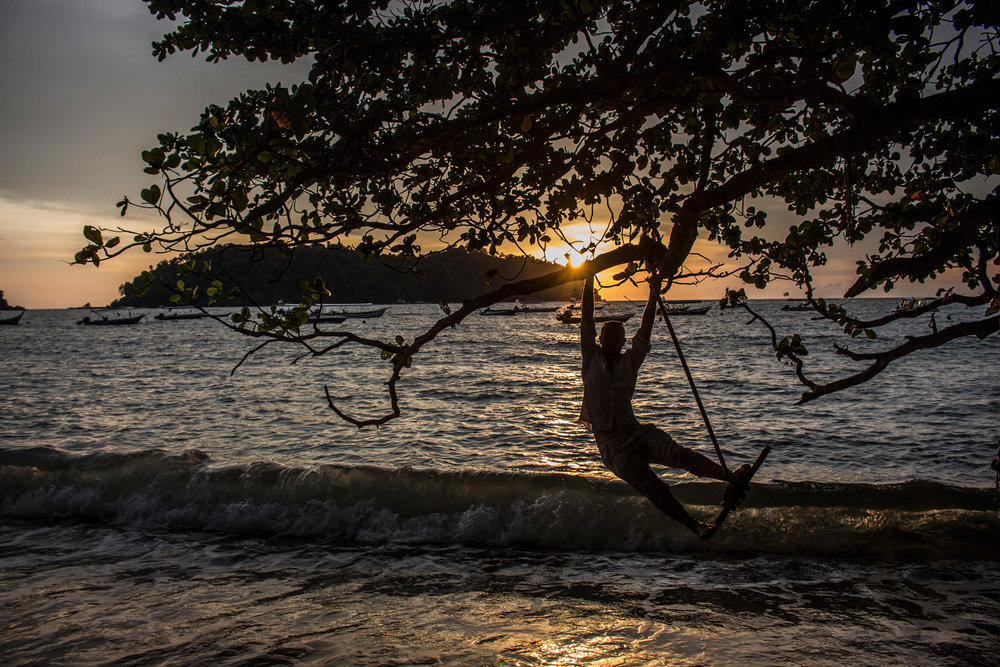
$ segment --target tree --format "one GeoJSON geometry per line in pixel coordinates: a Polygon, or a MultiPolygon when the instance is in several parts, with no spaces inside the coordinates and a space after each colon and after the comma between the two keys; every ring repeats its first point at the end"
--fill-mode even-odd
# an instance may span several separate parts
{"type": "MultiPolygon", "coordinates": [[[[349,244],[374,259],[386,252],[417,257],[431,248],[460,246],[493,253],[569,244],[592,257],[584,265],[487,289],[410,342],[365,341],[347,333],[303,331],[304,310],[324,296],[322,283],[306,284],[298,316],[237,315],[232,326],[249,335],[301,343],[314,355],[346,343],[373,345],[392,361],[389,414],[354,424],[381,423],[399,414],[396,381],[422,346],[479,307],[618,267],[614,281],[635,280],[646,267],[665,276],[665,291],[678,282],[711,279],[734,269],[687,269],[699,234],[725,246],[743,281],[758,287],[788,279],[804,289],[817,314],[837,322],[848,335],[873,337],[887,323],[954,302],[987,307],[982,317],[872,353],[839,346],[836,351],[868,365],[859,373],[822,384],[804,374],[800,340],[773,340],[777,356],[795,362],[806,401],[866,381],[901,356],[967,336],[985,337],[998,331],[998,52],[997,3],[968,0],[750,0],[630,2],[623,0],[467,1],[147,0],[151,13],[181,22],[153,48],[159,59],[186,50],[214,61],[229,57],[312,62],[307,80],[244,93],[224,107],[209,106],[190,133],[160,134],[158,146],[143,153],[147,172],[159,180],[133,199],[119,201],[122,216],[137,206],[157,211],[165,225],[122,243],[91,227],[77,261],[98,263],[137,245],[148,251],[190,251],[232,239],[283,249],[332,242],[349,244]],[[847,297],[958,272],[965,289],[942,291],[924,307],[862,322],[840,306],[813,297],[813,272],[827,261],[826,248],[843,242],[858,250],[858,273],[847,297]],[[569,239],[562,230],[574,220],[604,221],[590,239],[569,239]],[[763,201],[783,201],[796,223],[783,228],[765,214],[763,201]],[[330,334],[335,341],[321,348],[313,342],[330,334]]],[[[748,307],[740,293],[728,293],[726,303],[748,307]]],[[[180,282],[180,299],[197,296],[180,282]]]]}
{"type": "MultiPolygon", "coordinates": [[[[184,265],[210,263],[214,275],[233,277],[239,288],[231,295],[218,295],[213,304],[217,306],[252,306],[259,304],[296,303],[303,281],[313,282],[319,276],[326,285],[336,286],[334,298],[341,303],[460,302],[478,296],[485,287],[484,276],[491,271],[502,282],[508,277],[531,277],[550,272],[559,265],[548,262],[526,261],[520,256],[495,256],[452,249],[419,258],[420,271],[414,271],[415,258],[401,259],[390,254],[383,254],[378,262],[365,262],[360,253],[343,247],[308,247],[296,249],[293,262],[272,248],[251,248],[223,245],[205,249],[188,257],[180,257],[162,261],[148,271],[153,277],[152,285],[141,275],[119,286],[122,297],[112,303],[112,307],[160,307],[176,293],[176,281],[180,278],[193,290],[204,292],[212,286],[212,279],[188,272],[182,277],[178,275],[184,265]]],[[[565,301],[580,296],[578,285],[564,285],[535,294],[538,300],[565,301]]]]}

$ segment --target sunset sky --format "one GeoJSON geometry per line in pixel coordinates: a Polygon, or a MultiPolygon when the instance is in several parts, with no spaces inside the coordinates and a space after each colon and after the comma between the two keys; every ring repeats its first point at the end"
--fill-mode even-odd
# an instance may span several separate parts
{"type": "MultiPolygon", "coordinates": [[[[31,308],[51,308],[106,304],[118,295],[116,287],[161,257],[134,252],[100,266],[69,266],[74,253],[84,245],[83,225],[114,226],[121,222],[114,204],[125,194],[134,196],[152,181],[142,172],[141,151],[155,145],[157,132],[190,130],[207,104],[223,104],[243,90],[260,86],[266,81],[293,82],[302,78],[305,67],[235,61],[214,65],[183,54],[159,63],[151,54],[151,43],[170,26],[154,19],[140,0],[0,0],[0,81],[4,93],[0,100],[0,154],[0,287],[9,303],[31,308]]],[[[854,258],[833,256],[830,267],[816,282],[820,296],[839,296],[854,277],[854,258]]],[[[673,290],[673,298],[720,298],[723,287],[717,284],[707,288],[673,290]]],[[[790,286],[778,283],[761,296],[781,297],[790,286]]],[[[718,251],[704,243],[695,250],[717,255],[718,251]]],[[[548,259],[563,261],[559,250],[549,253],[548,259]]],[[[129,215],[129,226],[140,227],[141,220],[129,215]]],[[[585,231],[585,225],[566,232],[585,231]]]]}
{"type": "Polygon", "coordinates": [[[160,63],[151,54],[151,42],[163,35],[167,24],[156,21],[140,0],[0,0],[0,83],[4,92],[0,99],[0,155],[0,287],[9,303],[32,308],[70,307],[87,302],[103,305],[117,296],[117,286],[160,258],[136,252],[99,267],[68,266],[75,252],[83,246],[83,225],[117,225],[120,221],[115,204],[124,194],[133,195],[150,184],[150,177],[142,172],[141,151],[155,145],[157,133],[191,129],[207,103],[223,104],[239,92],[271,80],[292,80],[282,66],[238,61],[213,65],[185,54],[160,63]]]}

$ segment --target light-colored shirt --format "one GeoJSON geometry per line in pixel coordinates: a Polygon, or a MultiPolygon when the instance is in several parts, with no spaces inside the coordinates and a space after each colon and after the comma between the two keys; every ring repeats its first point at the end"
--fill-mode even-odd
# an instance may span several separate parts
{"type": "Polygon", "coordinates": [[[610,365],[596,339],[596,330],[593,322],[582,322],[580,328],[582,356],[582,371],[584,394],[579,420],[591,430],[609,431],[626,426],[638,424],[631,405],[639,368],[650,348],[650,339],[639,332],[632,338],[632,346],[610,365]]]}

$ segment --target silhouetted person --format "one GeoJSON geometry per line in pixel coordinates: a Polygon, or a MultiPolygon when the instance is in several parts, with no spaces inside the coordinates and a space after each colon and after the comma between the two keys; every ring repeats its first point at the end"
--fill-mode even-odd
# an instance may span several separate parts
{"type": "MultiPolygon", "coordinates": [[[[638,330],[632,340],[632,347],[623,351],[626,331],[622,322],[608,321],[602,328],[599,341],[595,341],[594,298],[594,276],[589,276],[583,294],[580,327],[584,392],[580,418],[593,433],[605,465],[613,472],[650,500],[658,509],[702,537],[711,526],[693,518],[673,496],[668,485],[656,475],[650,467],[651,462],[685,470],[697,476],[729,481],[726,471],[716,462],[699,453],[678,444],[672,437],[652,424],[640,424],[633,413],[631,402],[636,384],[638,370],[650,348],[650,335],[655,318],[660,281],[658,276],[651,276],[649,283],[649,295],[638,330]]],[[[750,473],[750,465],[745,465],[732,473],[741,482],[750,473]]]]}

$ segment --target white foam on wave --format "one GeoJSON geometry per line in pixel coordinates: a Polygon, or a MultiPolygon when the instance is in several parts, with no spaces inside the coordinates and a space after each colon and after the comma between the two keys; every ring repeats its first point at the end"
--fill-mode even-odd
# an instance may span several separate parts
{"type": "MultiPolygon", "coordinates": [[[[0,452],[0,515],[23,519],[76,519],[156,529],[208,531],[229,534],[371,543],[506,545],[563,549],[638,551],[708,551],[897,558],[983,557],[1000,559],[1000,538],[995,499],[988,491],[917,482],[901,485],[766,484],[754,486],[745,507],[733,515],[711,543],[702,543],[623,484],[566,475],[471,471],[449,472],[333,466],[310,470],[263,463],[217,467],[197,452],[173,455],[157,450],[130,453],[75,456],[41,448],[36,451],[0,452]]],[[[703,519],[715,514],[722,485],[715,483],[676,484],[676,495],[703,519]]]]}

